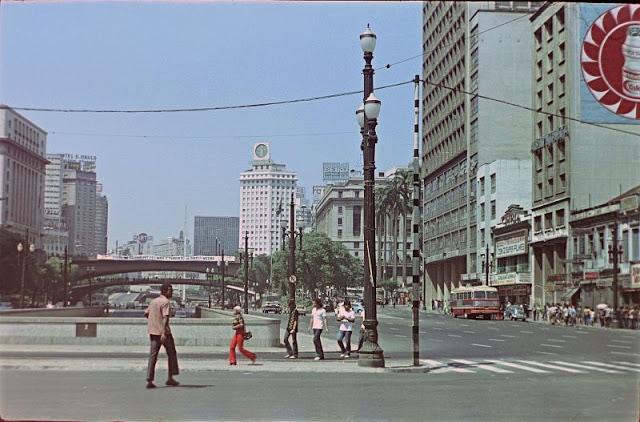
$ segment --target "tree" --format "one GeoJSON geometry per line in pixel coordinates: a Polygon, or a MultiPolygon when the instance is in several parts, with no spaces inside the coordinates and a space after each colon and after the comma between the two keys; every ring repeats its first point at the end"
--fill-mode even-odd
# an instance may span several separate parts
{"type": "Polygon", "coordinates": [[[6,295],[18,293],[20,288],[21,266],[20,256],[17,251],[17,246],[22,239],[17,235],[4,229],[0,229],[0,267],[3,271],[0,271],[0,294],[6,295]]]}

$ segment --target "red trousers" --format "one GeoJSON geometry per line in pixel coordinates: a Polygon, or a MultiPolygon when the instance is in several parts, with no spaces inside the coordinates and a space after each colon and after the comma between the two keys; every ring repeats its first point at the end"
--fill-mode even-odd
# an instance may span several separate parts
{"type": "Polygon", "coordinates": [[[236,350],[235,352],[236,346],[241,353],[252,361],[256,359],[256,354],[244,348],[243,343],[244,345],[244,331],[239,329],[232,338],[230,345],[230,349],[229,360],[230,363],[236,363],[236,350]]]}

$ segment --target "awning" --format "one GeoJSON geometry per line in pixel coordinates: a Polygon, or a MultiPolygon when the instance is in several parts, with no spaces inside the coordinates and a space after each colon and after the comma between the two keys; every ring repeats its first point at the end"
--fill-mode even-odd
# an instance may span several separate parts
{"type": "Polygon", "coordinates": [[[574,295],[578,293],[581,287],[582,286],[576,286],[578,287],[574,287],[564,292],[561,296],[561,300],[567,300],[571,299],[574,295]]]}

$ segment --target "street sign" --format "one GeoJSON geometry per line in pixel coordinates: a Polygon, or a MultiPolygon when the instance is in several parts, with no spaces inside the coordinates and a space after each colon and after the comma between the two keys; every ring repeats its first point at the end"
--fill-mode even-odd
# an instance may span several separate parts
{"type": "Polygon", "coordinates": [[[296,283],[297,279],[295,275],[290,275],[289,280],[290,283],[296,283]]]}

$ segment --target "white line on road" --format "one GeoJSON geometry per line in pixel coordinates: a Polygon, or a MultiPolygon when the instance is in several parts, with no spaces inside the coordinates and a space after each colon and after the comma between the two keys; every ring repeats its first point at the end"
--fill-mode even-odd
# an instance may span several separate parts
{"type": "Polygon", "coordinates": [[[590,333],[587,331],[578,331],[580,330],[576,331],[576,333],[585,335],[589,335],[590,333]]]}
{"type": "Polygon", "coordinates": [[[395,337],[400,337],[404,338],[408,336],[405,335],[397,334],[394,334],[395,337]]]}
{"type": "Polygon", "coordinates": [[[532,331],[521,330],[520,333],[529,334],[534,334],[534,332],[532,331]]]}
{"type": "Polygon", "coordinates": [[[636,366],[640,367],[640,365],[639,363],[635,363],[624,361],[615,361],[615,363],[621,364],[625,365],[636,366]]]}
{"type": "Polygon", "coordinates": [[[462,331],[463,333],[470,334],[476,334],[476,332],[474,331],[462,331]]]}
{"type": "Polygon", "coordinates": [[[632,347],[631,346],[615,345],[606,345],[607,347],[614,348],[628,349],[632,349],[632,347]]]}
{"type": "Polygon", "coordinates": [[[475,346],[488,348],[492,348],[493,346],[481,344],[472,343],[471,345],[475,346]]]}
{"type": "Polygon", "coordinates": [[[399,331],[401,329],[394,327],[390,327],[390,329],[395,331],[399,331]]]}
{"type": "Polygon", "coordinates": [[[528,364],[538,366],[545,368],[559,370],[571,373],[584,373],[586,372],[582,371],[576,369],[566,368],[559,366],[546,364],[534,361],[531,361],[519,360],[519,362],[528,364]]]}
{"type": "Polygon", "coordinates": [[[453,361],[468,365],[472,365],[480,369],[483,369],[491,372],[502,373],[513,373],[513,371],[511,371],[495,367],[495,366],[478,363],[472,361],[461,359],[454,359],[453,361]]]}
{"type": "Polygon", "coordinates": [[[539,345],[541,346],[557,348],[563,348],[563,346],[558,345],[554,345],[542,343],[542,344],[539,345]]]}
{"type": "Polygon", "coordinates": [[[418,333],[423,334],[428,334],[424,331],[421,331],[418,333]]]}
{"type": "Polygon", "coordinates": [[[502,334],[499,336],[503,337],[510,338],[516,338],[516,336],[511,335],[502,334]]]}
{"type": "Polygon", "coordinates": [[[626,352],[610,351],[611,354],[625,355],[626,356],[640,357],[640,354],[628,353],[626,352]]]}
{"type": "Polygon", "coordinates": [[[444,322],[438,321],[434,321],[435,325],[436,324],[444,325],[446,323],[444,322]]]}
{"type": "Polygon", "coordinates": [[[631,341],[619,340],[613,340],[611,341],[615,343],[632,344],[632,342],[631,341]]]}
{"type": "Polygon", "coordinates": [[[461,368],[450,367],[438,361],[432,360],[420,360],[420,362],[425,363],[431,367],[441,367],[433,371],[439,373],[448,372],[469,373],[473,373],[475,372],[467,369],[461,368]]]}
{"type": "Polygon", "coordinates": [[[495,327],[487,327],[487,329],[495,330],[499,330],[499,328],[495,327]]]}
{"type": "Polygon", "coordinates": [[[540,351],[535,352],[538,353],[548,355],[558,355],[558,353],[548,352],[540,351]]]}
{"type": "Polygon", "coordinates": [[[449,337],[453,337],[460,338],[463,336],[452,334],[448,334],[449,337]]]}
{"type": "Polygon", "coordinates": [[[464,327],[468,327],[471,325],[467,324],[460,324],[460,326],[464,327]]]}
{"type": "Polygon", "coordinates": [[[434,327],[431,329],[441,331],[444,329],[438,327],[434,327]]]}
{"type": "Polygon", "coordinates": [[[590,366],[572,363],[568,362],[560,361],[551,361],[551,363],[574,367],[578,368],[608,373],[622,373],[619,371],[617,371],[609,369],[599,368],[594,366],[590,366]]]}
{"type": "Polygon", "coordinates": [[[626,366],[615,365],[603,363],[591,361],[582,361],[582,363],[585,363],[594,365],[599,366],[603,366],[609,368],[625,370],[631,371],[640,372],[640,368],[624,367],[626,366]]]}
{"type": "Polygon", "coordinates": [[[566,340],[558,339],[547,339],[547,341],[552,342],[566,343],[566,340]]]}
{"type": "Polygon", "coordinates": [[[562,337],[566,338],[570,338],[575,339],[578,337],[576,336],[566,335],[562,335],[562,337]]]}
{"type": "Polygon", "coordinates": [[[489,338],[488,341],[504,342],[506,340],[502,339],[499,339],[489,338]]]}
{"type": "Polygon", "coordinates": [[[499,360],[489,360],[489,362],[492,362],[500,365],[514,368],[532,372],[537,373],[549,373],[549,372],[541,369],[533,368],[521,365],[515,363],[507,362],[499,360]]]}

